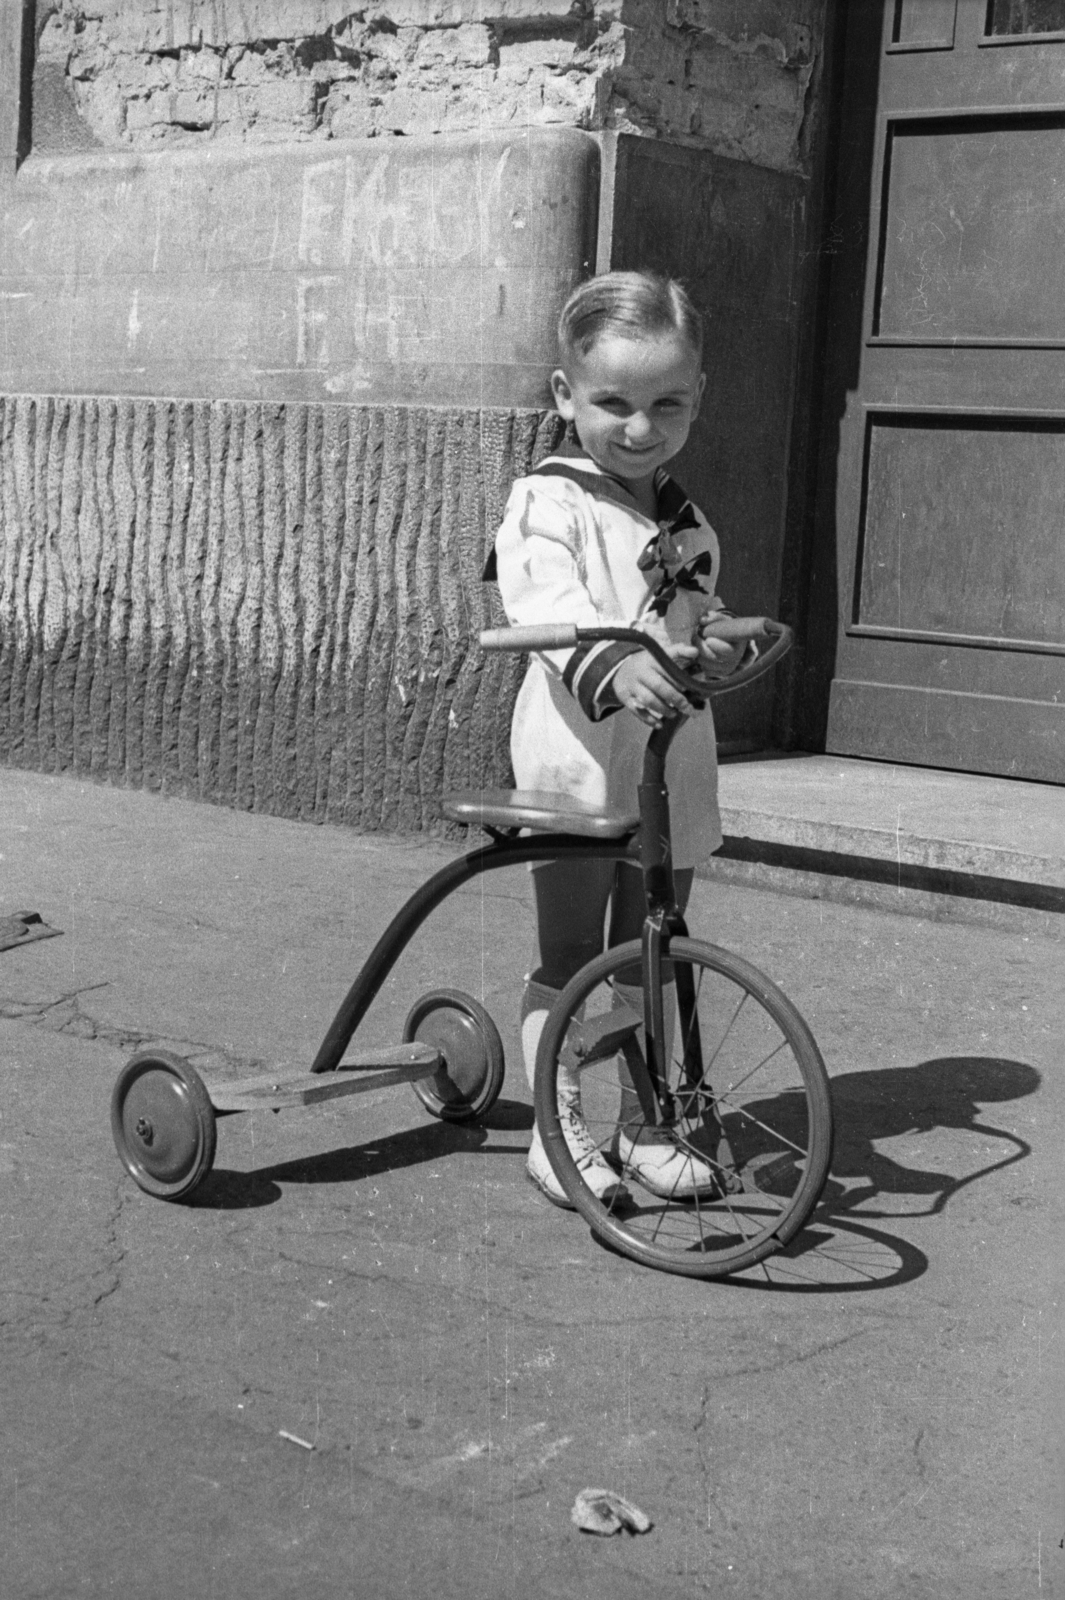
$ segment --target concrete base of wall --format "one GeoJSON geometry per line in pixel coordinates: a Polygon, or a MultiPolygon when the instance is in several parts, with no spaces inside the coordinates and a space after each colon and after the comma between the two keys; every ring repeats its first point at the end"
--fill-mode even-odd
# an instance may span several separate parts
{"type": "Polygon", "coordinates": [[[559,419],[535,410],[431,409],[23,396],[0,400],[0,516],[5,533],[0,581],[0,761],[47,772],[65,771],[274,814],[412,832],[436,828],[441,790],[509,782],[508,716],[523,664],[517,657],[482,657],[474,646],[479,628],[500,621],[496,592],[479,579],[510,483],[558,440],[559,419]]]}

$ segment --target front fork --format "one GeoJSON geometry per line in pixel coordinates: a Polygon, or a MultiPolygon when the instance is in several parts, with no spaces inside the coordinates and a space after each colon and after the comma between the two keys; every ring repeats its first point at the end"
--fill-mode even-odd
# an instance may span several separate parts
{"type": "Polygon", "coordinates": [[[703,1117],[717,1114],[708,1103],[709,1087],[705,1080],[702,1041],[696,1011],[697,1000],[692,969],[686,962],[674,967],[668,959],[673,936],[687,937],[687,925],[677,905],[672,861],[668,790],[665,781],[665,758],[677,724],[667,724],[649,739],[643,777],[639,790],[641,819],[640,852],[648,909],[642,932],[641,973],[643,991],[647,1074],[651,1081],[638,1090],[645,1116],[653,1112],[655,1125],[672,1127],[697,1104],[703,1117]],[[669,1082],[669,1035],[664,1014],[663,987],[666,982],[675,984],[681,1065],[683,1107],[679,1108],[669,1082]]]}
{"type": "MultiPolygon", "coordinates": [[[[656,1126],[673,1126],[677,1120],[677,1104],[669,1085],[668,1039],[663,1001],[664,968],[668,963],[671,937],[686,934],[688,929],[677,905],[672,861],[668,792],[664,776],[665,756],[675,728],[668,726],[650,738],[643,780],[639,788],[641,822],[640,853],[648,909],[642,929],[641,974],[643,992],[646,1063],[652,1087],[656,1126]]],[[[685,996],[678,990],[683,1042],[691,1033],[692,1008],[684,1003],[685,996]]],[[[690,967],[680,975],[682,988],[692,990],[690,967]]]]}
{"type": "Polygon", "coordinates": [[[672,936],[687,936],[686,924],[676,907],[650,907],[642,932],[642,979],[644,998],[645,1053],[641,1061],[638,1050],[626,1051],[627,1062],[647,1124],[675,1130],[680,1123],[701,1129],[698,1148],[688,1142],[695,1134],[686,1133],[681,1142],[704,1160],[710,1157],[727,1191],[739,1187],[735,1159],[706,1074],[692,965],[686,962],[672,963],[668,957],[672,936]],[[677,1094],[669,1087],[669,1034],[664,1013],[663,986],[668,983],[675,984],[678,1035],[673,1048],[682,1051],[677,1094]]]}
{"type": "Polygon", "coordinates": [[[668,960],[669,943],[672,933],[685,931],[683,921],[675,907],[671,918],[668,908],[659,907],[648,911],[642,931],[641,973],[644,1005],[645,1057],[653,1091],[654,1121],[657,1126],[672,1126],[677,1120],[676,1103],[668,1082],[667,1036],[663,999],[663,963],[668,960]]]}

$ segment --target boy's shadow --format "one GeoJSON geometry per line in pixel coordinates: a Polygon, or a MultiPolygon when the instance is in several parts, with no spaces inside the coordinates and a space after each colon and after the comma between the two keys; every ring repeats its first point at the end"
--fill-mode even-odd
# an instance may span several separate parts
{"type": "MultiPolygon", "coordinates": [[[[850,1073],[831,1079],[836,1141],[829,1176],[814,1214],[793,1241],[770,1261],[762,1279],[744,1278],[745,1285],[797,1292],[835,1293],[897,1286],[923,1275],[930,1262],[914,1243],[870,1222],[938,1215],[961,1189],[1025,1158],[1032,1150],[1023,1138],[986,1120],[983,1108],[990,1103],[1015,1101],[1034,1093],[1041,1083],[1040,1073],[1026,1063],[1001,1058],[948,1056],[911,1066],[850,1073]],[[905,1163],[876,1149],[877,1142],[909,1135],[918,1138],[946,1128],[1000,1142],[1000,1153],[973,1170],[954,1173],[905,1163]],[[921,1201],[919,1208],[902,1210],[898,1202],[909,1195],[921,1201]]],[[[766,1120],[773,1123],[769,1105],[766,1120]]]]}
{"type": "Polygon", "coordinates": [[[924,1215],[938,1214],[960,1189],[1031,1154],[1031,1146],[1018,1136],[985,1120],[982,1107],[990,1103],[1015,1101],[1034,1093],[1041,1083],[1040,1074],[1028,1064],[1003,1058],[950,1057],[935,1059],[910,1067],[847,1074],[831,1082],[837,1134],[830,1178],[821,1202],[835,1213],[859,1209],[864,1217],[888,1217],[899,1213],[874,1207],[878,1196],[929,1196],[924,1215]],[[938,1128],[969,1132],[1011,1147],[977,1169],[958,1175],[904,1164],[877,1150],[874,1142],[907,1135],[929,1135],[938,1128]],[[856,1187],[833,1180],[864,1180],[856,1187]]]}
{"type": "Polygon", "coordinates": [[[271,1205],[282,1198],[281,1182],[310,1184],[349,1183],[471,1151],[525,1154],[524,1146],[491,1145],[491,1131],[524,1131],[533,1128],[532,1107],[501,1098],[482,1119],[472,1124],[434,1120],[398,1133],[368,1140],[365,1144],[349,1146],[244,1173],[217,1167],[205,1177],[190,1201],[194,1206],[207,1209],[239,1210],[271,1205]]]}

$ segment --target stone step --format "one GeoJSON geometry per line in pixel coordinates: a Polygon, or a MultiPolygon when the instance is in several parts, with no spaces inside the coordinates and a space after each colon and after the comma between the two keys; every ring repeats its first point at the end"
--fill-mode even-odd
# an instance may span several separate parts
{"type": "Polygon", "coordinates": [[[1065,787],[822,755],[792,754],[722,762],[720,790],[724,845],[709,871],[710,876],[875,903],[874,887],[915,898],[907,906],[895,900],[891,908],[913,910],[1024,925],[1026,915],[1041,932],[1065,933],[1065,787]],[[842,883],[864,886],[860,893],[839,888],[842,883]]]}

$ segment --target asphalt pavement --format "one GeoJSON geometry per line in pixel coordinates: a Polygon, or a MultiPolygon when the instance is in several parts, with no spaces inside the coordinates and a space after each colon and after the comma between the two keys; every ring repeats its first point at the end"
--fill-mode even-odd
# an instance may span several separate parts
{"type": "Polygon", "coordinates": [[[500,1024],[509,1063],[502,1099],[479,1128],[434,1122],[406,1087],[299,1111],[222,1119],[215,1168],[187,1206],[151,1200],[126,1175],[111,1143],[108,1104],[117,1072],[138,1045],[165,1043],[209,1073],[239,1075],[260,1064],[306,1070],[339,999],[389,916],[453,846],[352,833],[9,769],[0,773],[0,918],[31,909],[59,934],[0,952],[0,1211],[6,1255],[0,1306],[0,1545],[5,1600],[151,1594],[158,1600],[571,1597],[992,1600],[1065,1595],[1061,1293],[1064,992],[1060,942],[1022,931],[932,921],[702,880],[694,888],[691,931],[746,954],[785,987],[812,1025],[831,1071],[839,1130],[832,1176],[819,1211],[789,1252],[729,1283],[659,1275],[599,1248],[579,1218],[548,1206],[523,1176],[531,1116],[514,1023],[533,938],[527,874],[518,867],[475,882],[434,913],[388,981],[359,1040],[398,1041],[407,1009],[424,990],[448,984],[479,996],[500,1024]],[[611,1487],[649,1514],[651,1533],[599,1539],[576,1530],[569,1510],[583,1487],[611,1487]]]}

